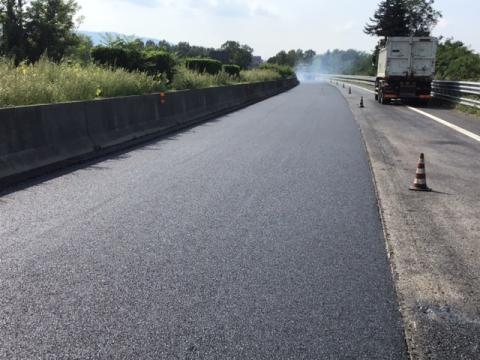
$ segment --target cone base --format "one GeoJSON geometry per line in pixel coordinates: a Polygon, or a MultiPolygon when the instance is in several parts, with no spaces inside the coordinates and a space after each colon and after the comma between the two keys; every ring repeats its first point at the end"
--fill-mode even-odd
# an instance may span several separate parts
{"type": "Polygon", "coordinates": [[[418,187],[412,186],[408,189],[412,191],[425,192],[432,192],[432,189],[427,187],[421,188],[423,187],[418,187]]]}

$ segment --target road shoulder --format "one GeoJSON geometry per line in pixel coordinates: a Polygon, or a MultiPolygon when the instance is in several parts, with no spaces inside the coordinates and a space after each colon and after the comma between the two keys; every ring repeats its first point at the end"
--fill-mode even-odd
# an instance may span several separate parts
{"type": "Polygon", "coordinates": [[[402,106],[381,107],[368,92],[354,88],[351,95],[339,88],[349,105],[361,129],[369,156],[379,201],[391,264],[404,323],[410,355],[415,359],[478,359],[480,352],[480,267],[476,260],[480,255],[480,235],[478,199],[480,199],[480,187],[477,182],[480,165],[478,158],[479,143],[415,113],[402,106]],[[408,188],[414,176],[417,158],[420,152],[427,152],[427,167],[436,192],[428,194],[410,192],[408,188]],[[359,104],[360,96],[364,96],[366,108],[360,109],[359,104]]]}

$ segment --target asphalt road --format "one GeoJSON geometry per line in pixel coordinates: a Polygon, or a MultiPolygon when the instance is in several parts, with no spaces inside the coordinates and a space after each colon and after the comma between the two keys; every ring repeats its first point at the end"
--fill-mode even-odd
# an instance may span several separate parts
{"type": "Polygon", "coordinates": [[[367,158],[359,129],[345,100],[330,84],[301,85],[289,92],[250,107],[108,159],[41,180],[0,197],[0,357],[12,359],[380,359],[406,359],[405,341],[367,158]]]}
{"type": "MultiPolygon", "coordinates": [[[[372,94],[355,87],[351,96],[340,86],[338,90],[343,94],[349,103],[365,139],[376,182],[386,229],[391,261],[394,268],[397,291],[405,326],[409,352],[413,359],[449,360],[454,359],[475,360],[480,359],[480,225],[480,156],[480,142],[400,104],[384,106],[375,102],[372,94]],[[425,153],[428,185],[435,191],[429,193],[416,193],[408,190],[414,178],[416,163],[421,152],[425,153]],[[359,109],[359,99],[363,94],[366,108],[359,109]]],[[[420,110],[480,136],[480,118],[435,105],[420,110]]]]}

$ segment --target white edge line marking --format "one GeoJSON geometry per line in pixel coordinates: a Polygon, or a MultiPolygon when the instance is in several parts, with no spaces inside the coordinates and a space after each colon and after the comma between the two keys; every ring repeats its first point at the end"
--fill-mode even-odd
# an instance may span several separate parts
{"type": "MultiPolygon", "coordinates": [[[[444,120],[440,118],[423,111],[409,106],[407,106],[407,109],[411,110],[420,114],[435,121],[456,131],[477,141],[480,142],[480,136],[473,133],[458,126],[444,120]]],[[[350,85],[363,90],[371,93],[374,94],[375,92],[367,89],[363,87],[351,84],[350,85]]]]}
{"type": "Polygon", "coordinates": [[[473,133],[462,128],[430,114],[426,112],[420,110],[409,106],[406,107],[411,110],[429,118],[435,121],[456,131],[477,141],[480,142],[480,136],[473,133]]]}

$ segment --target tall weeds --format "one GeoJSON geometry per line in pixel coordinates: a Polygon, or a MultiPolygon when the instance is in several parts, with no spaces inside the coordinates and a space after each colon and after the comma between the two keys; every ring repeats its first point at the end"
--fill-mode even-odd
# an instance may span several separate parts
{"type": "Polygon", "coordinates": [[[0,59],[0,107],[20,105],[25,105],[62,102],[80,100],[91,100],[96,98],[143,94],[166,90],[166,83],[138,72],[130,72],[120,69],[111,70],[91,64],[85,65],[62,63],[58,64],[43,58],[35,64],[21,64],[16,68],[11,60],[0,59]]]}
{"type": "Polygon", "coordinates": [[[16,67],[12,61],[0,57],[0,107],[54,103],[81,100],[91,100],[96,98],[146,94],[168,90],[174,90],[195,89],[249,82],[256,82],[280,79],[282,77],[276,72],[269,69],[261,69],[242,71],[239,76],[232,76],[223,71],[215,75],[195,72],[182,66],[177,67],[173,80],[169,84],[165,76],[153,77],[141,72],[131,72],[121,69],[111,69],[93,64],[82,65],[74,63],[54,63],[44,57],[34,64],[21,64],[16,67]]]}

